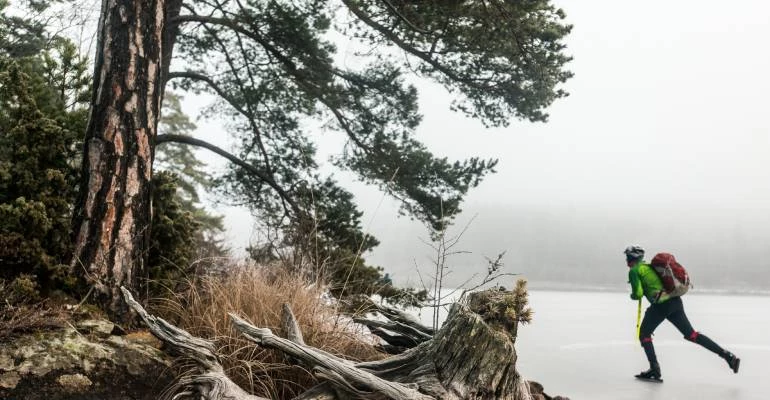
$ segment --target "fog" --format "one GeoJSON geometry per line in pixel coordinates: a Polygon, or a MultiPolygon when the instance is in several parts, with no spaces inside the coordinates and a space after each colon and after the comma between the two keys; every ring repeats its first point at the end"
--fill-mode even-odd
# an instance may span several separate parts
{"type": "MultiPolygon", "coordinates": [[[[639,244],[647,249],[649,259],[658,251],[672,252],[689,271],[696,289],[742,291],[767,289],[766,266],[770,221],[766,214],[753,216],[741,210],[727,209],[689,209],[675,206],[658,209],[645,209],[628,207],[600,209],[588,206],[554,206],[548,207],[473,203],[465,210],[478,213],[468,226],[455,249],[472,252],[448,258],[447,266],[456,271],[448,280],[448,285],[457,284],[473,273],[486,274],[486,257],[493,258],[504,250],[504,272],[522,273],[537,287],[561,282],[580,287],[626,288],[627,269],[622,251],[627,244],[639,244]]],[[[397,282],[419,286],[415,271],[416,264],[424,275],[429,273],[434,253],[417,237],[425,237],[424,229],[402,226],[383,228],[378,237],[384,242],[369,258],[395,272],[397,282]]],[[[449,236],[455,236],[463,226],[458,226],[450,230],[449,236]]]]}
{"type": "MultiPolygon", "coordinates": [[[[566,43],[575,60],[568,66],[576,75],[564,86],[572,95],[553,104],[548,124],[515,121],[507,128],[485,129],[481,124],[449,111],[449,96],[439,86],[417,81],[424,120],[417,134],[436,155],[457,159],[473,156],[499,158],[498,171],[470,193],[450,234],[458,232],[471,221],[457,248],[472,252],[449,260],[456,272],[448,277],[448,285],[458,284],[475,271],[486,274],[485,257],[505,251],[505,271],[525,273],[533,282],[554,281],[623,286],[627,277],[621,249],[630,244],[639,244],[651,252],[672,251],[692,273],[696,288],[762,289],[768,282],[764,271],[770,246],[770,133],[767,95],[770,91],[770,58],[766,42],[770,34],[770,5],[761,1],[713,2],[694,1],[629,3],[604,0],[577,2],[558,1],[575,28],[566,43]]],[[[336,173],[336,177],[355,193],[363,210],[365,229],[380,239],[381,245],[366,257],[369,262],[383,266],[399,284],[419,284],[415,264],[425,273],[430,269],[430,250],[419,240],[428,234],[421,224],[397,215],[397,204],[374,189],[356,182],[351,175],[336,173]]],[[[255,237],[245,210],[219,208],[227,214],[231,244],[239,249],[255,237]]],[[[327,133],[317,137],[322,157],[337,152],[344,138],[327,133]]],[[[200,138],[212,140],[220,134],[215,121],[201,124],[200,138]]],[[[188,101],[185,106],[194,111],[197,103],[188,101]]]]}

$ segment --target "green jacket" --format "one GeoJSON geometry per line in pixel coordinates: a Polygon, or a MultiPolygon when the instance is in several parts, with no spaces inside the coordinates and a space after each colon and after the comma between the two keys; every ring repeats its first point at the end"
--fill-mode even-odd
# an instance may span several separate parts
{"type": "Polygon", "coordinates": [[[662,303],[670,299],[663,289],[663,285],[658,275],[650,265],[644,261],[641,261],[629,270],[629,282],[631,286],[631,293],[630,297],[635,300],[639,300],[644,295],[650,303],[662,303]]]}

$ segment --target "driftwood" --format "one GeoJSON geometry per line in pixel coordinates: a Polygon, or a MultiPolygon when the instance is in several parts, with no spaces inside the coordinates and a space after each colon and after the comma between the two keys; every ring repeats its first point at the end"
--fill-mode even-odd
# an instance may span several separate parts
{"type": "Polygon", "coordinates": [[[296,343],[300,344],[304,344],[304,340],[301,331],[292,311],[288,303],[282,303],[282,325],[285,336],[290,340],[296,343]]]}
{"type": "MultiPolygon", "coordinates": [[[[278,350],[312,370],[324,382],[299,395],[295,400],[338,400],[358,398],[386,398],[398,400],[459,399],[503,399],[532,400],[528,382],[521,377],[516,369],[516,352],[510,326],[516,324],[515,312],[510,309],[513,293],[494,290],[472,294],[465,304],[454,304],[443,327],[429,339],[400,354],[375,362],[353,363],[304,344],[299,329],[288,305],[283,306],[283,330],[289,339],[278,337],[269,329],[256,327],[234,314],[229,314],[236,329],[249,339],[262,346],[278,350]]],[[[181,380],[174,388],[175,399],[190,398],[210,400],[253,400],[262,398],[246,393],[225,376],[211,341],[197,338],[159,318],[150,315],[124,290],[127,302],[142,318],[154,335],[164,342],[172,353],[188,357],[197,363],[200,374],[181,380]]]]}
{"type": "Polygon", "coordinates": [[[239,400],[270,400],[265,398],[252,395],[243,390],[226,376],[215,350],[213,342],[205,339],[194,337],[186,331],[175,326],[162,319],[148,314],[125,287],[121,287],[124,298],[129,307],[137,312],[153,334],[167,346],[167,351],[173,355],[186,357],[194,361],[199,372],[191,377],[183,377],[167,391],[174,394],[173,399],[194,398],[212,400],[226,399],[239,400]]]}
{"type": "Polygon", "coordinates": [[[379,337],[388,344],[381,348],[391,354],[398,354],[423,342],[430,340],[435,333],[434,329],[421,324],[416,318],[400,310],[377,303],[366,297],[364,301],[369,308],[376,311],[389,320],[387,322],[365,318],[358,317],[354,318],[354,322],[367,326],[371,333],[379,337]]]}
{"type": "Polygon", "coordinates": [[[390,347],[385,348],[390,354],[398,354],[409,348],[412,348],[421,343],[431,339],[432,335],[427,334],[402,323],[390,321],[387,322],[363,318],[354,317],[354,322],[367,326],[370,332],[384,340],[390,347]]]}
{"type": "Polygon", "coordinates": [[[421,324],[415,317],[400,310],[383,304],[379,304],[373,301],[369,300],[370,304],[378,311],[392,321],[405,325],[423,333],[431,336],[435,334],[434,329],[421,324]]]}

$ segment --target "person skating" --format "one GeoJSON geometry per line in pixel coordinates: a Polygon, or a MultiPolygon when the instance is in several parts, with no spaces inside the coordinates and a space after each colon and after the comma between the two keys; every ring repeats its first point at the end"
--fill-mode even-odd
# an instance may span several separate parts
{"type": "Polygon", "coordinates": [[[667,318],[682,334],[684,338],[700,345],[718,355],[726,361],[733,372],[737,374],[740,364],[740,359],[732,353],[725,350],[705,335],[694,330],[689,321],[684,310],[681,297],[671,297],[664,291],[662,282],[655,270],[644,260],[644,250],[638,246],[628,246],[624,252],[629,270],[629,282],[631,286],[631,299],[640,300],[644,295],[651,304],[645,312],[640,329],[639,340],[650,365],[649,369],[636,375],[637,378],[662,382],[662,376],[660,366],[656,357],[652,339],[653,331],[667,318]]]}

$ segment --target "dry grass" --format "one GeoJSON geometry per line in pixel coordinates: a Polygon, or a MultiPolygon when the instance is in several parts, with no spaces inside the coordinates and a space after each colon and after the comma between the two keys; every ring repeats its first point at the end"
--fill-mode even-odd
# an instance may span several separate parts
{"type": "Polygon", "coordinates": [[[227,313],[234,312],[258,327],[267,327],[283,337],[281,326],[281,304],[289,303],[300,326],[306,344],[339,356],[354,360],[370,360],[383,357],[373,348],[371,337],[366,335],[348,320],[335,314],[334,309],[323,297],[323,291],[320,285],[313,285],[279,267],[239,267],[222,276],[207,276],[198,278],[185,294],[175,294],[173,298],[155,302],[154,312],[174,322],[194,335],[215,340],[228,376],[251,393],[277,399],[291,398],[317,383],[310,372],[299,367],[290,365],[280,352],[264,349],[245,339],[233,329],[227,313]]]}
{"type": "Polygon", "coordinates": [[[31,332],[54,330],[64,327],[70,315],[59,307],[47,305],[45,301],[32,304],[24,304],[13,306],[6,304],[0,305],[0,343],[31,332]]]}

